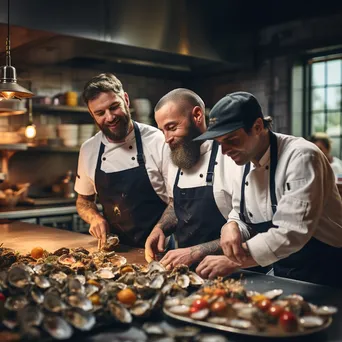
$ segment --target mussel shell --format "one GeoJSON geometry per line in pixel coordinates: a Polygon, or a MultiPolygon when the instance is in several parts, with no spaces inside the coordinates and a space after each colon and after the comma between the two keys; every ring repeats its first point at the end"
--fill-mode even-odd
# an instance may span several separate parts
{"type": "Polygon", "coordinates": [[[130,309],[131,314],[132,314],[137,317],[145,317],[149,315],[151,311],[151,305],[150,301],[138,300],[132,305],[132,306],[130,309]]]}
{"type": "Polygon", "coordinates": [[[68,248],[63,247],[59,249],[54,252],[53,254],[57,256],[61,256],[65,254],[69,254],[70,253],[70,249],[68,248]]]}
{"type": "Polygon", "coordinates": [[[96,322],[95,316],[91,313],[85,311],[78,308],[71,308],[73,309],[68,309],[64,312],[64,316],[67,321],[73,326],[78,329],[84,331],[88,331],[92,329],[96,322]]]}
{"type": "Polygon", "coordinates": [[[79,280],[73,277],[70,277],[68,280],[68,288],[70,293],[81,293],[79,294],[85,293],[85,289],[84,287],[79,280]]]}
{"type": "Polygon", "coordinates": [[[53,338],[61,340],[70,338],[73,334],[73,330],[71,326],[62,318],[58,316],[45,316],[44,320],[43,321],[43,326],[44,330],[48,332],[53,338]]]}
{"type": "Polygon", "coordinates": [[[37,287],[32,287],[30,293],[32,300],[37,304],[42,304],[44,300],[44,293],[37,287]]]}

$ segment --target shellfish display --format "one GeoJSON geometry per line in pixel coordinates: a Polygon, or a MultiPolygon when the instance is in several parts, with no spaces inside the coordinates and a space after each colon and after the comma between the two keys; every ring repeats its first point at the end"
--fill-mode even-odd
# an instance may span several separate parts
{"type": "MultiPolygon", "coordinates": [[[[2,308],[0,312],[0,331],[11,333],[26,339],[43,339],[47,337],[60,340],[69,339],[74,333],[89,331],[95,327],[113,324],[130,324],[134,319],[147,318],[156,312],[161,311],[165,298],[182,298],[189,294],[189,290],[199,288],[204,282],[202,278],[190,271],[187,266],[168,272],[160,262],[154,261],[147,265],[135,264],[129,264],[123,256],[115,253],[109,245],[105,248],[92,253],[81,247],[75,249],[61,248],[51,253],[45,251],[41,248],[35,248],[34,258],[30,255],[21,255],[0,245],[0,304],[2,308]]],[[[110,243],[114,246],[117,242],[114,238],[110,243]]]]}
{"type": "Polygon", "coordinates": [[[309,334],[327,328],[332,322],[332,315],[337,312],[337,308],[332,306],[317,306],[305,301],[303,297],[294,294],[282,297],[283,292],[280,288],[261,293],[253,291],[247,291],[240,280],[229,279],[225,281],[221,278],[207,282],[195,292],[184,298],[165,298],[163,312],[171,317],[185,322],[231,332],[257,336],[278,337],[297,336],[309,334]]]}

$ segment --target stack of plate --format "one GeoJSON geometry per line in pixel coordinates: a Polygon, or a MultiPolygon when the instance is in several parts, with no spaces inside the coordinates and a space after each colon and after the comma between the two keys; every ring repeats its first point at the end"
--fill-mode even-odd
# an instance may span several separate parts
{"type": "Polygon", "coordinates": [[[78,125],[74,124],[61,124],[57,126],[58,130],[58,136],[63,140],[63,144],[68,147],[73,147],[78,145],[78,125]]]}
{"type": "Polygon", "coordinates": [[[78,144],[80,145],[87,140],[93,136],[94,132],[94,124],[81,124],[83,125],[79,125],[79,129],[78,144]]]}

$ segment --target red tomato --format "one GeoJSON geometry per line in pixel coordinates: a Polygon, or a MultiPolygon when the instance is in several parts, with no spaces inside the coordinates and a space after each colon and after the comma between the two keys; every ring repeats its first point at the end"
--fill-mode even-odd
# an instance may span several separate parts
{"type": "Polygon", "coordinates": [[[259,301],[256,303],[256,305],[259,309],[263,311],[267,311],[270,307],[272,304],[270,300],[268,299],[264,299],[259,301]]]}
{"type": "Polygon", "coordinates": [[[281,326],[284,330],[289,332],[294,331],[297,329],[298,325],[297,319],[295,315],[291,312],[289,311],[285,311],[280,315],[279,320],[279,322],[281,326]]]}
{"type": "Polygon", "coordinates": [[[211,303],[210,310],[210,311],[214,313],[219,314],[225,311],[225,310],[227,306],[227,304],[225,302],[221,301],[217,301],[212,304],[211,303]]]}
{"type": "Polygon", "coordinates": [[[284,308],[279,305],[271,305],[267,311],[268,314],[272,317],[277,318],[284,312],[284,308]]]}
{"type": "Polygon", "coordinates": [[[209,306],[208,301],[205,299],[201,298],[196,300],[192,303],[192,307],[197,308],[199,310],[206,308],[209,306]]]}
{"type": "Polygon", "coordinates": [[[5,301],[6,299],[6,298],[3,293],[0,293],[0,301],[5,301]]]}
{"type": "Polygon", "coordinates": [[[189,312],[191,314],[196,312],[200,310],[199,309],[195,307],[191,306],[193,307],[190,307],[189,312]]]}

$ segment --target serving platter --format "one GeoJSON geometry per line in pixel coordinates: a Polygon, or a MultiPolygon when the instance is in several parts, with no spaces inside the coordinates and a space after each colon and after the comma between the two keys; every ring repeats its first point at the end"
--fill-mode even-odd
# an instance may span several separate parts
{"type": "Polygon", "coordinates": [[[195,325],[205,327],[222,331],[245,335],[261,337],[284,338],[294,337],[298,337],[308,335],[319,332],[326,329],[331,325],[332,321],[332,317],[326,317],[324,324],[318,327],[307,329],[301,328],[296,331],[291,332],[287,332],[283,330],[276,326],[269,326],[267,330],[261,331],[254,329],[240,329],[232,327],[227,325],[210,323],[206,321],[196,320],[189,317],[174,314],[164,307],[163,310],[164,314],[169,317],[176,320],[195,325]]]}

